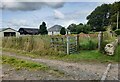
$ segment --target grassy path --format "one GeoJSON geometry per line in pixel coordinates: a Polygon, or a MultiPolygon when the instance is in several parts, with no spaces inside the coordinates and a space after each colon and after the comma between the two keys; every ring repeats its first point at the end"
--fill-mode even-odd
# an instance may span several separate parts
{"type": "MultiPolygon", "coordinates": [[[[46,64],[46,65],[51,67],[52,68],[56,69],[65,73],[65,75],[70,76],[72,76],[72,79],[79,80],[100,80],[102,75],[106,69],[107,65],[107,62],[106,64],[100,63],[89,62],[89,63],[84,62],[76,63],[70,63],[62,61],[54,60],[45,59],[41,58],[37,59],[38,58],[33,58],[21,56],[14,53],[7,52],[3,52],[3,54],[6,54],[4,55],[18,58],[25,60],[33,61],[38,63],[42,63],[46,64]]],[[[106,77],[110,80],[115,80],[113,79],[118,78],[118,72],[117,68],[118,68],[117,65],[118,67],[117,63],[115,64],[114,64],[112,68],[110,69],[115,71],[108,73],[110,75],[106,77]],[[115,65],[116,67],[114,67],[115,65]]]]}

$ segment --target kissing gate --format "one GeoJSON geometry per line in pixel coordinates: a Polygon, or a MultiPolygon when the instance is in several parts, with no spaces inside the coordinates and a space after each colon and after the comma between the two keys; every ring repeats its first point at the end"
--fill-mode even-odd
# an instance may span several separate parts
{"type": "Polygon", "coordinates": [[[51,36],[51,45],[52,49],[53,49],[57,51],[63,52],[69,54],[76,53],[79,49],[79,35],[75,36],[71,36],[67,35],[65,36],[51,36]]]}

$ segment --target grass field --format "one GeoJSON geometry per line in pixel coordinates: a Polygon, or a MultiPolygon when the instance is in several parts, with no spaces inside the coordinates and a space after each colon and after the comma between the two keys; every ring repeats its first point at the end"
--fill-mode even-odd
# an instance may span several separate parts
{"type": "MultiPolygon", "coordinates": [[[[120,44],[118,47],[114,56],[107,56],[106,54],[98,52],[97,47],[98,41],[97,41],[98,39],[96,35],[95,36],[93,35],[88,35],[91,37],[87,37],[89,36],[87,35],[82,34],[82,36],[81,34],[79,38],[80,44],[80,49],[78,53],[67,55],[63,53],[58,52],[52,49],[51,50],[50,43],[50,36],[25,36],[18,38],[12,37],[14,38],[3,38],[2,44],[3,48],[3,51],[8,51],[18,53],[16,54],[32,57],[42,57],[52,59],[58,59],[66,61],[91,61],[108,62],[118,62],[118,55],[120,55],[120,44]]],[[[104,40],[105,44],[110,42],[114,40],[115,38],[116,37],[111,38],[110,36],[105,33],[104,40]]]]}
{"type": "Polygon", "coordinates": [[[120,51],[120,44],[117,48],[114,56],[109,56],[105,54],[101,53],[97,50],[81,50],[79,53],[67,55],[50,55],[52,56],[49,55],[43,56],[36,54],[28,52],[24,52],[10,49],[4,49],[4,51],[14,52],[20,55],[27,56],[34,58],[41,58],[42,57],[43,58],[54,59],[66,61],[75,62],[85,61],[90,62],[119,62],[120,60],[119,61],[120,51]]]}

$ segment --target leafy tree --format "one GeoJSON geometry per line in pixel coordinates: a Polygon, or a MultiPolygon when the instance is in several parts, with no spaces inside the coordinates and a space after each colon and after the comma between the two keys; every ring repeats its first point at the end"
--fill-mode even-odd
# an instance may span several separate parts
{"type": "Polygon", "coordinates": [[[115,33],[118,35],[120,35],[120,29],[116,29],[118,30],[115,30],[115,33]]]}
{"type": "Polygon", "coordinates": [[[85,26],[84,24],[83,33],[88,34],[91,30],[91,26],[86,24],[85,26]]]}
{"type": "Polygon", "coordinates": [[[62,35],[65,35],[66,34],[66,30],[63,26],[60,31],[61,36],[62,35]]]}
{"type": "Polygon", "coordinates": [[[84,33],[88,33],[92,30],[91,29],[90,25],[79,23],[81,24],[75,25],[77,24],[72,24],[68,26],[68,28],[72,34],[78,34],[82,32],[84,33]]]}
{"type": "Polygon", "coordinates": [[[83,25],[83,23],[78,24],[81,25],[83,25]]]}
{"type": "MultiPolygon", "coordinates": [[[[116,2],[110,5],[111,9],[110,10],[110,23],[112,27],[112,30],[116,30],[117,22],[117,15],[119,10],[119,27],[120,25],[120,1],[118,2],[116,2]]],[[[119,28],[120,30],[120,27],[119,28]]]]}
{"type": "Polygon", "coordinates": [[[46,28],[46,23],[44,22],[43,21],[39,28],[39,33],[42,35],[48,34],[47,27],[46,28]]]}
{"type": "Polygon", "coordinates": [[[77,25],[76,24],[72,24],[68,26],[67,29],[70,30],[71,33],[76,33],[76,29],[77,25]]]}
{"type": "Polygon", "coordinates": [[[96,30],[97,31],[104,31],[104,29],[105,31],[104,26],[107,26],[109,23],[109,17],[110,19],[109,15],[110,7],[108,4],[104,4],[100,6],[99,6],[88,16],[87,17],[88,22],[87,23],[91,25],[92,29],[96,30]]]}
{"type": "Polygon", "coordinates": [[[76,31],[78,35],[80,33],[83,32],[83,30],[84,26],[80,24],[76,26],[76,31]]]}
{"type": "Polygon", "coordinates": [[[90,25],[85,24],[83,25],[79,24],[78,26],[77,24],[76,30],[77,34],[81,33],[82,32],[86,34],[88,34],[91,30],[91,29],[90,25]]]}

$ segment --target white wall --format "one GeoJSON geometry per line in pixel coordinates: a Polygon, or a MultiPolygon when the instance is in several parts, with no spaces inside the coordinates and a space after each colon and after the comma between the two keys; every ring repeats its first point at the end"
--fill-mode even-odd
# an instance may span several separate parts
{"type": "MultiPolygon", "coordinates": [[[[59,32],[53,32],[53,35],[59,35],[61,33],[59,32]]],[[[48,35],[52,35],[52,32],[48,32],[48,35]]]]}
{"type": "Polygon", "coordinates": [[[2,31],[0,33],[0,37],[4,37],[4,35],[2,31]]]}
{"type": "MultiPolygon", "coordinates": [[[[53,32],[53,35],[59,35],[60,34],[60,32],[53,32]]],[[[52,32],[48,32],[48,35],[52,35],[52,32]]],[[[68,34],[70,34],[70,32],[68,32],[68,34]]],[[[67,33],[67,32],[66,33],[67,33]]]]}
{"type": "Polygon", "coordinates": [[[20,33],[14,30],[10,29],[6,29],[6,30],[0,32],[0,37],[4,37],[4,32],[15,32],[16,33],[16,37],[19,37],[20,35],[20,33]]]}

